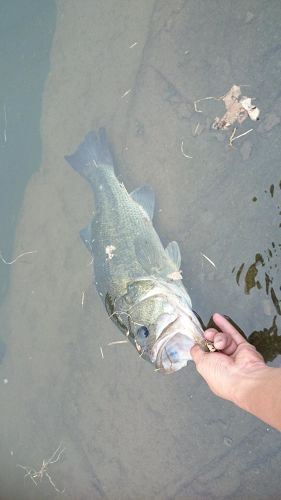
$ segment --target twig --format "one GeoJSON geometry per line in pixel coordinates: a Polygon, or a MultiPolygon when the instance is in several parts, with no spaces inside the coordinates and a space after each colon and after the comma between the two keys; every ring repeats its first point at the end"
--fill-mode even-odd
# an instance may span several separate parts
{"type": "Polygon", "coordinates": [[[121,98],[125,98],[131,91],[133,89],[128,89],[128,90],[124,92],[124,93],[121,97],[121,98]]]}
{"type": "Polygon", "coordinates": [[[202,110],[199,110],[197,107],[197,103],[198,103],[205,100],[220,100],[225,96],[217,97],[210,96],[208,97],[202,98],[194,101],[194,108],[196,112],[201,113],[202,113],[202,110]]]}
{"type": "Polygon", "coordinates": [[[29,254],[33,254],[39,252],[36,250],[32,251],[29,251],[22,253],[16,257],[16,258],[11,261],[9,261],[5,260],[1,252],[0,253],[0,258],[3,263],[7,265],[11,265],[13,264],[19,259],[24,256],[29,254]]]}
{"type": "MultiPolygon", "coordinates": [[[[217,97],[211,96],[210,96],[196,100],[194,102],[194,108],[196,112],[201,113],[202,113],[202,110],[199,110],[197,107],[197,103],[198,103],[205,100],[223,100],[226,96],[228,93],[228,92],[222,96],[217,97]]],[[[248,87],[251,85],[241,85],[238,87],[248,87]]]]}
{"type": "Polygon", "coordinates": [[[17,466],[23,469],[26,473],[24,478],[29,477],[37,487],[40,481],[41,483],[44,476],[48,479],[49,483],[52,485],[56,492],[63,494],[64,490],[59,490],[56,486],[52,478],[47,470],[49,465],[53,464],[58,462],[66,448],[62,448],[62,443],[61,443],[48,460],[43,459],[42,465],[39,471],[37,471],[32,467],[26,466],[20,465],[22,464],[17,464],[17,466]]]}
{"type": "Polygon", "coordinates": [[[207,256],[203,253],[201,251],[200,253],[202,256],[203,257],[215,268],[216,268],[216,266],[214,262],[207,256]]]}
{"type": "Polygon", "coordinates": [[[253,128],[252,128],[241,134],[237,136],[234,136],[237,129],[238,128],[235,128],[229,140],[229,145],[232,146],[232,143],[236,140],[246,135],[252,131],[253,131],[253,128]]]}
{"type": "Polygon", "coordinates": [[[196,135],[199,128],[199,122],[198,122],[196,127],[194,131],[194,135],[196,135]]]}
{"type": "Polygon", "coordinates": [[[234,128],[231,135],[229,139],[229,145],[232,146],[233,139],[235,135],[237,128],[238,127],[234,127],[234,128]]]}
{"type": "MultiPolygon", "coordinates": [[[[124,311],[114,311],[109,317],[110,319],[114,316],[124,315],[130,319],[134,324],[135,325],[142,326],[142,323],[139,323],[135,321],[132,319],[130,314],[124,311]]],[[[134,308],[133,307],[132,305],[130,309],[134,308]]]]}
{"type": "Polygon", "coordinates": [[[139,43],[137,42],[132,43],[129,47],[130,49],[134,47],[139,43]]]}
{"type": "Polygon", "coordinates": [[[183,139],[181,142],[181,151],[184,157],[191,159],[192,159],[192,156],[188,155],[185,153],[184,154],[183,147],[183,139]]]}
{"type": "Polygon", "coordinates": [[[108,343],[107,345],[110,346],[118,344],[121,344],[128,343],[128,340],[122,340],[120,341],[113,341],[108,343]]]}
{"type": "Polygon", "coordinates": [[[104,356],[102,346],[100,346],[100,350],[102,359],[104,359],[104,356]]]}

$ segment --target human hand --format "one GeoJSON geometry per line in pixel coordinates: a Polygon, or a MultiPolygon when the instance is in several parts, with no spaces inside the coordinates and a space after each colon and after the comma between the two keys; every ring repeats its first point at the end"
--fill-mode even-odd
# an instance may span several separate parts
{"type": "Polygon", "coordinates": [[[211,390],[218,396],[232,401],[240,406],[242,405],[243,393],[242,387],[246,379],[251,379],[261,372],[266,366],[262,356],[258,353],[253,345],[249,344],[237,330],[220,314],[216,313],[213,317],[215,323],[222,332],[219,332],[213,328],[207,329],[204,334],[205,338],[213,343],[215,348],[220,352],[212,352],[208,353],[203,351],[198,344],[193,347],[191,351],[192,356],[198,371],[208,384],[211,390]]]}

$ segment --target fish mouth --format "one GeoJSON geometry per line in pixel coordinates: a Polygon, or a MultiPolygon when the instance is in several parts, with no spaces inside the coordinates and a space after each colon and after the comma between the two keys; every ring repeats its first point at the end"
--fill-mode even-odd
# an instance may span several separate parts
{"type": "Polygon", "coordinates": [[[151,360],[155,365],[156,369],[164,373],[172,373],[186,366],[188,362],[192,357],[190,352],[196,341],[202,339],[201,328],[197,323],[197,319],[190,316],[186,318],[178,317],[168,325],[167,325],[159,336],[154,344],[150,354],[151,360]]]}
{"type": "Polygon", "coordinates": [[[187,365],[188,361],[192,359],[190,351],[193,346],[195,342],[184,334],[180,333],[176,333],[168,340],[162,345],[158,351],[155,362],[156,369],[160,370],[162,372],[167,373],[171,373],[179,370],[187,365]]]}

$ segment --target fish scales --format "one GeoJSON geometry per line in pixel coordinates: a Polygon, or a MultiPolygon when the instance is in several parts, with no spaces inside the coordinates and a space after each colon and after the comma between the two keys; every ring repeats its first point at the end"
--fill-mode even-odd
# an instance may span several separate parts
{"type": "Polygon", "coordinates": [[[151,189],[145,185],[129,194],[124,186],[115,175],[112,157],[104,129],[99,129],[98,134],[90,132],[74,153],[66,158],[73,168],[89,182],[94,192],[96,209],[90,224],[80,232],[82,239],[92,255],[97,289],[111,318],[129,338],[141,356],[155,365],[157,369],[165,373],[171,373],[185,366],[191,358],[190,350],[196,341],[204,346],[203,332],[197,317],[192,310],[190,297],[181,280],[180,263],[181,259],[178,244],[172,241],[165,250],[153,226],[152,221],[154,206],[154,195],[151,189]]]}

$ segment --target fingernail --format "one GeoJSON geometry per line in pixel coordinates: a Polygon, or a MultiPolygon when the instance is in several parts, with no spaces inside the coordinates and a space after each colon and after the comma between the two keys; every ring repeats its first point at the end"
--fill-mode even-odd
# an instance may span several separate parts
{"type": "Polygon", "coordinates": [[[223,341],[222,339],[219,339],[215,341],[214,344],[216,348],[220,349],[220,347],[222,347],[224,342],[223,341]]]}

